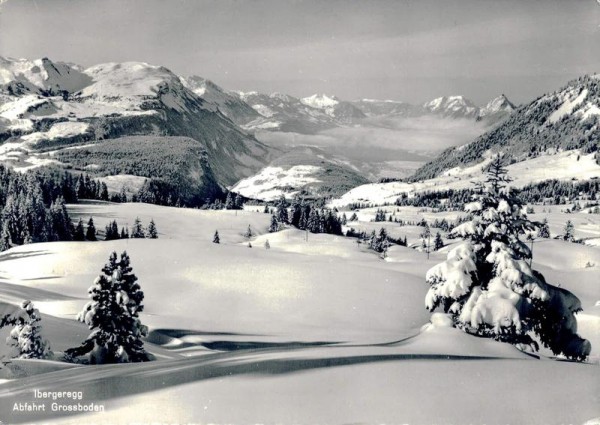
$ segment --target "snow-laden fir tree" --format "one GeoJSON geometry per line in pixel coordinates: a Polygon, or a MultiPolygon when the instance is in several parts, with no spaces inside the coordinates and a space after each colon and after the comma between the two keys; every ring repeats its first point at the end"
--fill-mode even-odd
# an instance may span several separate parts
{"type": "Polygon", "coordinates": [[[574,226],[571,220],[568,220],[564,228],[564,231],[563,240],[570,242],[574,242],[575,239],[574,234],[574,226]]]}
{"type": "Polygon", "coordinates": [[[527,261],[531,256],[530,250],[520,237],[536,228],[536,223],[529,221],[523,211],[522,205],[505,186],[509,181],[502,157],[497,156],[488,168],[486,184],[470,203],[465,205],[465,209],[470,215],[470,219],[454,228],[450,236],[461,237],[464,241],[448,252],[447,260],[431,268],[425,276],[430,288],[426,296],[425,305],[431,311],[440,308],[451,315],[456,326],[470,333],[537,349],[538,345],[532,336],[554,352],[579,361],[589,356],[591,344],[577,335],[576,313],[582,309],[578,298],[568,291],[548,284],[542,274],[531,268],[527,261]]]}
{"type": "Polygon", "coordinates": [[[283,195],[281,195],[277,203],[276,215],[277,219],[278,222],[283,224],[287,223],[288,217],[288,213],[287,209],[289,205],[289,204],[283,195]]]}
{"type": "Polygon", "coordinates": [[[250,238],[255,235],[253,233],[250,225],[248,225],[248,227],[245,233],[244,232],[244,236],[246,239],[250,239],[250,238]]]}
{"type": "Polygon", "coordinates": [[[96,364],[107,363],[137,362],[150,360],[151,356],[144,350],[142,338],[147,335],[148,328],[140,322],[139,314],[143,309],[144,294],[137,282],[137,278],[132,272],[129,256],[124,251],[119,259],[114,251],[109,258],[109,262],[103,267],[102,272],[96,279],[88,291],[91,300],[84,307],[82,311],[78,314],[77,319],[86,324],[93,331],[79,347],[66,350],[67,355],[74,357],[89,355],[89,361],[96,364]]]}
{"type": "Polygon", "coordinates": [[[213,237],[213,241],[211,242],[218,244],[220,243],[220,237],[218,231],[215,231],[215,233],[213,237]]]}
{"type": "Polygon", "coordinates": [[[270,244],[268,239],[266,240],[264,245],[265,249],[270,249],[270,244]]]}
{"type": "Polygon", "coordinates": [[[148,227],[148,237],[152,239],[156,239],[158,238],[158,234],[157,229],[155,223],[153,219],[151,219],[149,224],[148,227]]]}
{"type": "Polygon", "coordinates": [[[22,302],[20,309],[11,315],[7,315],[3,317],[0,324],[0,328],[7,325],[14,325],[7,339],[7,344],[14,349],[10,356],[14,358],[33,359],[44,359],[50,357],[52,354],[49,343],[41,334],[42,328],[40,314],[31,301],[27,300],[22,302]]]}
{"type": "Polygon", "coordinates": [[[268,230],[272,233],[277,232],[279,229],[279,224],[275,215],[273,214],[272,213],[271,218],[270,225],[268,230]]]}
{"type": "Polygon", "coordinates": [[[2,230],[0,234],[0,252],[3,251],[10,249],[12,246],[12,242],[11,238],[10,233],[6,224],[2,225],[2,230]]]}
{"type": "Polygon", "coordinates": [[[133,238],[145,238],[145,233],[139,217],[136,217],[136,218],[132,227],[130,237],[133,238]]]}

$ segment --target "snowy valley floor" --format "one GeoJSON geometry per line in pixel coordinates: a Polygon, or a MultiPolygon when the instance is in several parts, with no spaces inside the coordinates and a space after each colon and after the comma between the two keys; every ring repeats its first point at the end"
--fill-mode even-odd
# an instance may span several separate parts
{"type": "MultiPolygon", "coordinates": [[[[138,215],[145,225],[153,218],[159,229],[159,239],[33,244],[0,253],[0,314],[25,299],[31,299],[43,314],[44,333],[56,353],[77,345],[88,335],[88,329],[73,319],[87,301],[87,290],[112,251],[127,250],[145,295],[143,321],[151,330],[146,346],[158,359],[144,364],[79,366],[47,361],[13,361],[0,368],[0,410],[2,423],[124,423],[270,423],[549,424],[582,424],[600,418],[600,323],[599,248],[551,240],[536,244],[534,264],[552,284],[559,283],[580,297],[585,311],[578,316],[581,334],[592,342],[593,349],[589,364],[579,364],[553,359],[544,351],[533,357],[505,344],[470,336],[444,325],[443,317],[426,312],[424,305],[426,270],[446,257],[444,251],[428,255],[410,248],[393,247],[386,262],[349,238],[310,234],[290,229],[273,234],[267,233],[270,215],[251,211],[200,211],[139,204],[71,205],[70,213],[74,219],[94,217],[98,230],[114,219],[121,226],[130,226],[138,215]],[[36,402],[33,391],[83,391],[82,404],[103,404],[106,412],[81,415],[49,411],[53,400],[46,400],[46,412],[13,412],[14,403],[36,402]],[[250,249],[243,235],[249,224],[255,233],[250,249]],[[219,230],[221,244],[211,243],[215,230],[219,230]],[[263,248],[268,238],[271,249],[263,248]]],[[[414,243],[418,238],[418,228],[385,223],[392,231],[414,243]]],[[[600,219],[583,215],[580,227],[594,236],[600,219]]],[[[355,225],[369,230],[381,227],[381,223],[369,223],[369,211],[364,211],[364,221],[355,225]]],[[[408,208],[396,213],[412,221],[419,213],[408,208]]],[[[550,221],[551,227],[565,222],[556,210],[550,221]]],[[[78,403],[62,399],[59,404],[78,403]]]]}

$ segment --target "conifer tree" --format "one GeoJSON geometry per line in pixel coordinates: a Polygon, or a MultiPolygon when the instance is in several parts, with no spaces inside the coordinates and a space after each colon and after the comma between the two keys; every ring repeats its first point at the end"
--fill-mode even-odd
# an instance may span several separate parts
{"type": "Polygon", "coordinates": [[[126,227],[122,227],[120,234],[120,238],[123,239],[128,239],[129,237],[129,231],[126,227]]]}
{"type": "Polygon", "coordinates": [[[246,239],[250,239],[250,238],[255,235],[253,233],[250,225],[248,225],[248,227],[245,233],[244,232],[244,236],[246,239]]]}
{"type": "Polygon", "coordinates": [[[139,217],[136,217],[136,218],[132,227],[130,237],[133,238],[145,238],[145,233],[139,217]]]}
{"type": "Polygon", "coordinates": [[[108,263],[102,268],[102,273],[96,279],[88,291],[91,301],[87,303],[76,318],[86,324],[93,330],[88,337],[80,346],[64,351],[68,356],[77,357],[89,354],[89,361],[96,364],[107,363],[137,362],[150,360],[151,356],[144,350],[142,338],[147,335],[148,328],[142,324],[139,318],[139,314],[143,309],[143,303],[144,295],[131,268],[129,256],[124,251],[118,259],[116,251],[110,255],[108,263]]]}
{"type": "Polygon", "coordinates": [[[40,314],[31,301],[27,300],[22,302],[21,309],[9,317],[4,317],[0,326],[10,324],[14,326],[6,342],[15,349],[12,357],[16,357],[24,359],[42,359],[47,358],[52,355],[48,341],[42,337],[41,332],[42,330],[40,314]]]}
{"type": "Polygon", "coordinates": [[[79,220],[73,234],[73,240],[76,241],[84,241],[85,239],[85,233],[83,221],[80,218],[79,220]]]}
{"type": "Polygon", "coordinates": [[[320,227],[321,219],[319,213],[315,208],[311,208],[308,218],[307,225],[307,229],[312,233],[320,233],[321,225],[320,227]]]}
{"type": "Polygon", "coordinates": [[[12,244],[10,233],[8,230],[8,226],[4,225],[2,227],[2,231],[0,235],[0,252],[5,251],[11,248],[12,244]]]}
{"type": "Polygon", "coordinates": [[[106,183],[102,182],[101,184],[99,198],[101,199],[99,200],[107,201],[109,200],[109,196],[108,189],[106,183]]]}
{"type": "Polygon", "coordinates": [[[232,192],[228,192],[226,198],[225,205],[225,209],[228,210],[234,209],[235,205],[234,204],[234,200],[232,196],[232,192]]]}
{"type": "Polygon", "coordinates": [[[120,239],[120,234],[118,229],[118,225],[116,221],[117,220],[114,220],[108,224],[105,228],[105,240],[108,240],[107,241],[120,239]]]}
{"type": "Polygon", "coordinates": [[[448,252],[446,261],[431,268],[425,276],[430,288],[426,296],[425,305],[431,311],[440,308],[453,319],[455,326],[470,333],[537,349],[537,341],[531,338],[532,334],[555,354],[561,354],[571,359],[582,360],[590,354],[591,344],[577,335],[577,322],[574,315],[581,310],[581,302],[569,291],[548,284],[540,273],[530,267],[527,260],[531,258],[530,248],[519,238],[537,227],[523,212],[522,203],[504,186],[510,181],[501,157],[496,157],[487,170],[486,186],[465,207],[471,218],[454,228],[450,236],[463,238],[463,242],[448,252]]]}
{"type": "Polygon", "coordinates": [[[277,232],[279,229],[279,224],[275,215],[273,214],[272,214],[269,228],[269,232],[272,233],[277,232]]]}
{"type": "Polygon", "coordinates": [[[152,239],[154,239],[158,238],[158,234],[157,229],[155,223],[153,219],[151,219],[151,220],[148,227],[148,237],[152,239]]]}
{"type": "Polygon", "coordinates": [[[283,195],[281,195],[279,199],[277,204],[276,215],[278,222],[284,224],[288,223],[288,215],[287,208],[289,204],[283,195]]]}
{"type": "Polygon", "coordinates": [[[211,242],[218,244],[220,243],[220,237],[218,231],[215,231],[213,238],[213,241],[211,242]]]}
{"type": "Polygon", "coordinates": [[[96,230],[93,219],[91,216],[89,220],[88,219],[86,234],[86,239],[89,241],[96,241],[97,239],[96,234],[96,230]]]}
{"type": "Polygon", "coordinates": [[[570,242],[574,242],[575,238],[574,237],[574,226],[570,219],[568,220],[564,228],[564,231],[563,240],[570,242]]]}
{"type": "Polygon", "coordinates": [[[48,234],[51,235],[48,240],[69,241],[73,239],[73,227],[70,219],[68,215],[63,197],[59,196],[56,200],[52,202],[49,211],[49,225],[48,234]]]}
{"type": "Polygon", "coordinates": [[[436,232],[435,238],[434,241],[434,250],[436,251],[442,248],[444,245],[440,232],[436,232]]]}
{"type": "Polygon", "coordinates": [[[266,250],[270,249],[270,244],[268,238],[265,242],[264,246],[266,250]]]}

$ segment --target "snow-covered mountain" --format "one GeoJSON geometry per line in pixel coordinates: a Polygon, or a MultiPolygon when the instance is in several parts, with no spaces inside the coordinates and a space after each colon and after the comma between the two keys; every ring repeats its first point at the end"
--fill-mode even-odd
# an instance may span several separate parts
{"type": "Polygon", "coordinates": [[[273,130],[306,134],[314,133],[321,130],[335,127],[337,124],[334,118],[328,114],[323,110],[305,104],[299,99],[289,95],[280,93],[273,93],[269,95],[256,92],[240,92],[239,97],[262,116],[243,127],[252,130],[256,129],[273,130]]]}
{"type": "Polygon", "coordinates": [[[337,97],[323,94],[314,94],[314,95],[307,97],[301,99],[301,102],[305,105],[322,110],[337,121],[343,124],[351,124],[366,117],[363,111],[362,111],[349,102],[339,100],[337,97]]]}
{"type": "MultiPolygon", "coordinates": [[[[111,63],[97,65],[84,70],[65,64],[55,64],[47,59],[33,61],[2,59],[0,63],[0,73],[3,83],[0,87],[0,140],[5,142],[0,149],[0,160],[14,164],[16,168],[25,169],[49,163],[58,163],[52,151],[107,139],[133,135],[149,135],[153,137],[184,136],[191,138],[206,152],[207,165],[220,185],[225,186],[254,173],[268,163],[272,150],[243,131],[217,109],[214,103],[204,100],[184,85],[179,77],[166,68],[139,62],[111,63]]],[[[96,169],[96,173],[105,174],[107,170],[96,169]]]]}
{"type": "Polygon", "coordinates": [[[14,95],[31,94],[59,94],[63,92],[72,93],[82,89],[90,83],[90,77],[82,72],[81,68],[75,65],[59,62],[53,62],[47,58],[33,60],[5,58],[0,56],[0,91],[10,93],[14,95]]]}
{"type": "Polygon", "coordinates": [[[478,115],[477,120],[486,120],[489,124],[494,124],[503,120],[507,118],[511,114],[515,111],[516,107],[512,102],[510,102],[504,94],[503,94],[489,101],[486,106],[480,109],[478,115]]]}
{"type": "Polygon", "coordinates": [[[444,96],[432,100],[424,104],[423,107],[428,112],[446,117],[457,118],[477,118],[480,109],[471,101],[461,96],[444,96]]]}
{"type": "Polygon", "coordinates": [[[240,98],[236,93],[228,92],[210,80],[197,76],[186,77],[188,78],[181,77],[182,83],[210,105],[212,105],[224,115],[238,125],[244,125],[262,116],[258,112],[240,98]]]}
{"type": "Polygon", "coordinates": [[[504,94],[503,94],[493,99],[484,107],[479,110],[479,116],[483,117],[503,112],[512,113],[516,108],[514,104],[508,100],[504,94]]]}

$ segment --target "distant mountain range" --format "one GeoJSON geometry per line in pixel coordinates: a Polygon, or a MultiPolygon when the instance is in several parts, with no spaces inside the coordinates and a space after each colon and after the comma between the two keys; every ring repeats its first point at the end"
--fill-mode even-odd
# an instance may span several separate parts
{"type": "Polygon", "coordinates": [[[461,96],[445,96],[418,106],[399,101],[366,99],[347,102],[331,95],[317,94],[300,99],[286,94],[229,91],[199,76],[181,77],[163,67],[137,62],[100,64],[86,69],[72,64],[45,59],[31,60],[0,58],[0,160],[20,170],[50,165],[88,172],[98,178],[132,175],[161,181],[169,187],[185,187],[185,193],[177,194],[181,199],[196,202],[204,197],[210,197],[231,186],[254,193],[249,182],[264,184],[262,176],[274,180],[264,186],[266,192],[276,190],[289,195],[302,192],[311,196],[332,196],[366,181],[359,171],[347,161],[314,147],[301,146],[282,148],[260,142],[252,135],[257,131],[286,132],[310,135],[330,129],[377,125],[377,119],[434,117],[445,120],[468,120],[483,122],[491,130],[467,145],[451,148],[416,172],[414,180],[434,177],[448,169],[478,162],[493,150],[507,150],[518,160],[553,151],[576,149],[588,152],[596,150],[600,134],[597,120],[600,112],[598,77],[584,77],[570,83],[562,89],[517,108],[502,94],[482,108],[461,96]],[[163,145],[165,156],[157,153],[163,145]]]}
{"type": "MultiPolygon", "coordinates": [[[[311,134],[338,126],[343,126],[361,124],[364,119],[376,117],[391,117],[407,118],[431,115],[445,118],[482,120],[491,126],[506,118],[516,107],[503,95],[492,100],[485,106],[480,108],[469,100],[461,96],[440,97],[422,105],[415,105],[400,101],[368,99],[353,101],[344,101],[332,95],[316,94],[301,99],[282,93],[265,94],[254,92],[228,92],[213,83],[208,82],[203,85],[199,95],[207,100],[220,99],[215,103],[223,113],[233,119],[237,124],[250,131],[261,130],[292,132],[303,134],[311,134]],[[235,96],[252,108],[258,116],[246,112],[238,118],[228,111],[234,103],[235,96]]],[[[196,80],[208,81],[197,77],[192,77],[187,81],[196,80]]]]}

